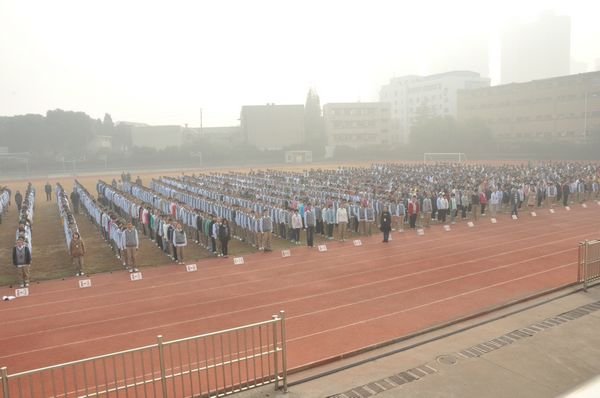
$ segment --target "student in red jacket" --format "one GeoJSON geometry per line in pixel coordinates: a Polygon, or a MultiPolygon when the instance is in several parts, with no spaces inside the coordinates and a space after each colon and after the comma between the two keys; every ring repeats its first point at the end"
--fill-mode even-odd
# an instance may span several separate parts
{"type": "Polygon", "coordinates": [[[409,224],[411,229],[417,228],[416,227],[416,221],[420,210],[416,195],[413,195],[411,200],[408,205],[409,224]]]}

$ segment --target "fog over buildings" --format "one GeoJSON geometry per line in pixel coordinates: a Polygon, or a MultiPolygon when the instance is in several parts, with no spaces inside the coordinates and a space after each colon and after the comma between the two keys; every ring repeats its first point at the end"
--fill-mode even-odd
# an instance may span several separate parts
{"type": "Polygon", "coordinates": [[[103,159],[103,164],[133,156],[151,161],[157,152],[169,150],[174,158],[195,157],[222,161],[280,156],[264,151],[308,150],[332,155],[337,147],[351,159],[362,146],[413,153],[429,145],[460,150],[476,137],[480,153],[498,152],[510,148],[524,150],[542,140],[585,143],[600,134],[599,60],[600,54],[600,4],[584,1],[474,2],[470,1],[413,3],[390,1],[247,1],[196,2],[183,0],[166,3],[58,0],[51,2],[27,2],[7,0],[0,3],[0,147],[9,152],[32,151],[51,161],[103,159]],[[535,87],[537,95],[523,94],[526,87],[535,87]],[[460,139],[449,137],[471,131],[460,139]]]}

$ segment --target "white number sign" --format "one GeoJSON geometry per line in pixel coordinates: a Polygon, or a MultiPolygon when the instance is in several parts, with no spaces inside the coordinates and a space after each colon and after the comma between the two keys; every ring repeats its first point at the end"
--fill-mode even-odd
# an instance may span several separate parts
{"type": "Polygon", "coordinates": [[[137,281],[142,280],[142,273],[140,272],[135,272],[130,274],[130,280],[133,281],[137,281]]]}
{"type": "Polygon", "coordinates": [[[193,272],[197,271],[197,265],[195,264],[187,264],[186,267],[186,271],[189,272],[193,272]]]}
{"type": "Polygon", "coordinates": [[[83,279],[78,281],[79,283],[79,288],[90,288],[92,285],[91,279],[83,279]]]}

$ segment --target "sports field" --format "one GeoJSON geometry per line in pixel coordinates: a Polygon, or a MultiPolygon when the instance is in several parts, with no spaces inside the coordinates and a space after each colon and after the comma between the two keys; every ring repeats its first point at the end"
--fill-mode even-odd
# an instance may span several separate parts
{"type": "MultiPolygon", "coordinates": [[[[55,202],[44,202],[42,187],[46,180],[37,180],[38,193],[33,231],[34,252],[33,281],[38,275],[48,278],[57,275],[65,279],[31,284],[31,296],[4,303],[0,309],[4,327],[0,331],[0,364],[14,372],[154,343],[158,333],[170,339],[210,332],[267,319],[282,309],[287,313],[289,368],[295,370],[336,359],[425,329],[484,311],[529,296],[575,283],[577,279],[577,248],[579,242],[600,236],[600,205],[595,201],[583,206],[575,203],[569,210],[558,206],[552,214],[548,209],[539,209],[535,217],[525,213],[516,221],[505,213],[498,216],[495,224],[484,216],[471,227],[462,221],[447,231],[437,224],[420,236],[413,231],[393,232],[391,243],[381,244],[381,236],[361,237],[362,245],[356,246],[351,242],[327,242],[327,251],[321,253],[317,248],[291,247],[291,257],[283,258],[280,252],[258,253],[237,241],[233,253],[244,256],[244,265],[233,265],[233,259],[211,258],[202,247],[190,248],[188,259],[195,259],[199,271],[190,274],[183,266],[174,264],[146,239],[140,250],[144,280],[132,282],[90,222],[83,217],[77,221],[89,249],[88,264],[96,270],[112,270],[91,275],[92,288],[81,290],[72,274],[55,202]]],[[[16,212],[12,209],[0,228],[3,242],[15,233],[16,212]]],[[[2,247],[4,285],[10,283],[12,267],[9,263],[7,247],[2,247]]],[[[97,177],[78,178],[93,194],[97,177]]],[[[25,184],[10,183],[12,189],[24,189],[25,184]]],[[[12,294],[14,290],[5,285],[1,294],[12,294]]],[[[70,191],[69,178],[60,183],[70,191]]],[[[289,243],[279,241],[277,248],[289,247],[289,243]]],[[[143,183],[151,176],[142,174],[143,183]]],[[[113,176],[103,176],[109,182],[113,176]]]]}

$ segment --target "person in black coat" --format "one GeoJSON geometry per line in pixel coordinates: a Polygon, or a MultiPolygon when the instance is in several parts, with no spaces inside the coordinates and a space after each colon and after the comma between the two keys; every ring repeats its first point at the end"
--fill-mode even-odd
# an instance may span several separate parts
{"type": "Polygon", "coordinates": [[[70,197],[71,203],[73,207],[73,213],[75,214],[79,214],[79,208],[80,200],[78,192],[77,193],[76,189],[73,189],[72,194],[71,192],[70,197]]]}
{"type": "Polygon", "coordinates": [[[17,205],[19,213],[21,210],[22,203],[23,201],[23,197],[20,192],[18,189],[15,195],[15,201],[17,205]]]}
{"type": "Polygon", "coordinates": [[[391,230],[391,222],[392,218],[387,206],[384,206],[380,219],[380,228],[383,233],[383,243],[387,243],[389,238],[389,234],[391,230]]]}
{"type": "Polygon", "coordinates": [[[562,194],[563,206],[567,207],[569,203],[570,185],[568,181],[565,181],[562,187],[562,194]]]}
{"type": "Polygon", "coordinates": [[[51,201],[52,186],[51,186],[49,182],[47,182],[44,188],[45,188],[46,198],[47,201],[51,201]]]}
{"type": "Polygon", "coordinates": [[[28,246],[27,246],[23,237],[19,237],[13,249],[12,253],[13,261],[13,265],[20,270],[21,283],[21,287],[29,287],[29,271],[31,263],[31,253],[28,246]]]}
{"type": "Polygon", "coordinates": [[[230,226],[227,219],[223,218],[219,228],[218,236],[221,243],[221,248],[222,254],[224,258],[228,257],[228,243],[231,238],[231,233],[230,226]]]}

